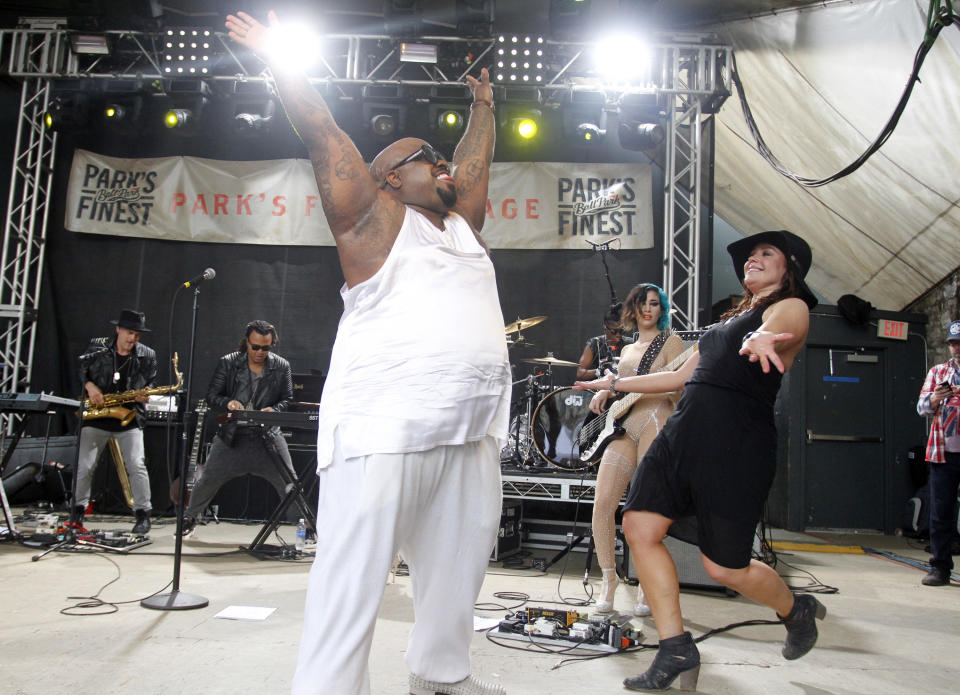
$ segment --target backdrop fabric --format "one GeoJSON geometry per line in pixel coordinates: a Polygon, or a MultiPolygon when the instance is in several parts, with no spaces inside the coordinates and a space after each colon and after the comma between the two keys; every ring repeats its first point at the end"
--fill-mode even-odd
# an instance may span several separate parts
{"type": "MultiPolygon", "coordinates": [[[[305,158],[262,161],[224,161],[185,156],[142,159],[109,157],[78,148],[71,164],[64,227],[75,232],[182,241],[252,244],[334,246],[334,240],[324,217],[310,163],[305,158]]],[[[652,170],[648,164],[546,163],[493,163],[483,238],[491,249],[584,249],[584,239],[598,243],[619,240],[619,249],[630,250],[653,248],[652,170]]]]}

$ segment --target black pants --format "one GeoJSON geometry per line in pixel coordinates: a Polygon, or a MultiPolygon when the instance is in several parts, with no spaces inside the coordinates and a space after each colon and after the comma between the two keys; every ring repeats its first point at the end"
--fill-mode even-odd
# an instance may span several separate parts
{"type": "Polygon", "coordinates": [[[930,563],[934,567],[949,570],[953,570],[953,562],[951,552],[952,541],[957,531],[957,520],[958,488],[960,488],[960,453],[945,452],[946,463],[930,463],[930,530],[932,558],[930,563]]]}

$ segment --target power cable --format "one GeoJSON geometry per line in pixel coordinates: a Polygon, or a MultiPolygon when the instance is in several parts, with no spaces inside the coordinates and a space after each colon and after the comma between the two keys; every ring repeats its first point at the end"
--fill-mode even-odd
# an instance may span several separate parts
{"type": "Polygon", "coordinates": [[[778,173],[804,187],[813,188],[828,184],[847,176],[857,170],[876,152],[881,148],[893,133],[907,105],[915,84],[920,81],[919,74],[925,58],[942,30],[955,22],[960,22],[960,16],[954,13],[951,0],[931,0],[925,35],[915,55],[913,67],[899,101],[891,116],[875,140],[856,160],[839,171],[825,178],[819,179],[805,177],[794,173],[780,161],[765,142],[750,108],[737,66],[735,53],[731,51],[731,78],[737,90],[742,112],[759,153],[778,173]]]}

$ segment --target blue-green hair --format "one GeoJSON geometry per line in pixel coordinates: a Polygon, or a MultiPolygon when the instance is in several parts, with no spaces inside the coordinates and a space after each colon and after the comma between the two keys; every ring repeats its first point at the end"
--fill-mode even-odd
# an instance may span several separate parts
{"type": "Polygon", "coordinates": [[[666,330],[671,325],[671,307],[668,299],[663,289],[652,283],[640,283],[631,289],[623,303],[622,322],[626,327],[636,328],[633,318],[638,308],[645,299],[648,292],[652,290],[656,291],[661,305],[661,314],[658,320],[657,327],[660,331],[666,330]]]}

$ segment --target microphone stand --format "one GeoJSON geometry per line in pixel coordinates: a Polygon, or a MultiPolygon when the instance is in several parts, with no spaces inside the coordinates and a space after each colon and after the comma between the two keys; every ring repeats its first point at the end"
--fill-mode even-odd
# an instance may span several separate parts
{"type": "Polygon", "coordinates": [[[611,251],[611,242],[595,243],[585,239],[584,241],[592,246],[595,251],[600,253],[600,255],[604,270],[604,274],[608,285],[611,296],[611,305],[615,305],[618,301],[610,276],[609,270],[605,256],[606,252],[611,251]]]}
{"type": "Polygon", "coordinates": [[[196,321],[198,312],[199,285],[195,285],[191,324],[189,356],[189,361],[184,398],[184,415],[181,436],[181,453],[179,469],[179,502],[177,506],[177,519],[174,560],[174,569],[171,593],[159,594],[144,599],[140,602],[142,607],[157,610],[186,610],[206,607],[210,601],[204,596],[180,592],[180,571],[183,539],[182,535],[185,506],[186,484],[186,472],[188,459],[187,430],[189,419],[190,403],[195,351],[196,321]]]}

